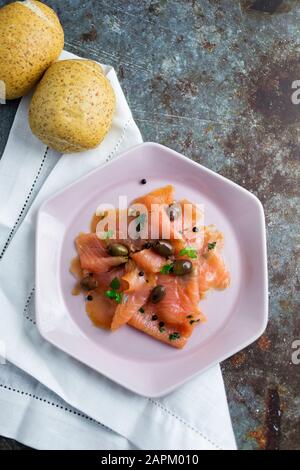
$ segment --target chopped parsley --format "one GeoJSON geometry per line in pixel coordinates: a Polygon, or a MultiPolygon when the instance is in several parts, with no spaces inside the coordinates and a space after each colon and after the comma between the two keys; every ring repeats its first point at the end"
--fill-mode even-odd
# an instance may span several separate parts
{"type": "Polygon", "coordinates": [[[200,322],[200,319],[196,319],[198,320],[190,320],[189,323],[192,324],[200,322]]]}
{"type": "Polygon", "coordinates": [[[193,318],[193,315],[188,315],[186,318],[190,319],[193,318]]]}
{"type": "Polygon", "coordinates": [[[112,289],[113,290],[118,290],[120,287],[120,282],[118,278],[116,277],[111,281],[110,286],[112,289]]]}
{"type": "Polygon", "coordinates": [[[145,314],[145,311],[143,307],[140,307],[138,310],[139,312],[143,314],[144,312],[145,314]]]}
{"type": "Polygon", "coordinates": [[[167,330],[163,327],[159,327],[160,334],[161,333],[163,333],[167,330]]]}
{"type": "Polygon", "coordinates": [[[173,332],[175,333],[171,333],[169,336],[169,340],[176,340],[180,338],[180,334],[177,332],[173,332]]]}
{"type": "Polygon", "coordinates": [[[179,253],[180,256],[186,255],[190,258],[193,259],[197,258],[197,253],[196,249],[195,249],[191,247],[185,247],[187,248],[183,248],[179,253]]]}
{"type": "MultiPolygon", "coordinates": [[[[122,299],[122,293],[116,291],[120,288],[120,284],[121,285],[119,280],[116,276],[111,282],[110,285],[111,289],[107,290],[105,293],[106,297],[107,297],[114,300],[119,304],[121,303],[122,299]]],[[[123,299],[123,304],[125,301],[125,297],[127,296],[124,296],[123,299]]]]}
{"type": "Polygon", "coordinates": [[[112,289],[106,291],[105,294],[108,298],[115,300],[117,304],[120,304],[122,300],[122,293],[116,291],[112,289]]]}
{"type": "Polygon", "coordinates": [[[210,250],[214,249],[216,245],[216,241],[213,242],[209,243],[208,244],[208,250],[210,250]]]}
{"type": "Polygon", "coordinates": [[[165,265],[161,268],[160,273],[164,274],[168,274],[172,271],[173,267],[173,264],[167,264],[165,265]]]}

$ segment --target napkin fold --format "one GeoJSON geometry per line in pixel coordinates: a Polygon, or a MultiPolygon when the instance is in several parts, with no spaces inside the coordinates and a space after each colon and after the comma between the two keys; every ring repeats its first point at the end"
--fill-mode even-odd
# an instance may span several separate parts
{"type": "MultiPolygon", "coordinates": [[[[19,369],[7,363],[0,367],[0,432],[37,448],[50,449],[56,448],[141,449],[235,449],[235,444],[220,367],[215,366],[168,395],[160,399],[145,398],[128,391],[75,360],[47,342],[40,335],[35,324],[34,299],[34,254],[36,213],[40,204],[56,191],[95,168],[109,161],[116,155],[141,142],[142,137],[133,119],[114,70],[108,66],[102,66],[114,89],[117,99],[117,107],[111,130],[98,148],[78,154],[61,156],[44,145],[33,136],[29,128],[27,115],[30,95],[21,100],[0,165],[0,343],[8,361],[19,369]],[[37,423],[43,423],[43,431],[36,432],[37,423]],[[59,406],[71,410],[61,414],[59,406]],[[84,440],[79,438],[86,433],[84,440]]],[[[61,58],[76,58],[73,54],[63,51],[61,58]]]]}

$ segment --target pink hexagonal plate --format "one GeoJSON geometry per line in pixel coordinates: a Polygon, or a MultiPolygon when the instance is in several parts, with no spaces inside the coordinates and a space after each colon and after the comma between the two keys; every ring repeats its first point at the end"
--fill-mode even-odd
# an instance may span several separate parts
{"type": "Polygon", "coordinates": [[[147,396],[156,397],[167,393],[214,364],[222,361],[251,343],[260,336],[266,327],[268,307],[266,245],[264,215],[262,205],[254,195],[223,177],[161,145],[152,143],[144,143],[126,152],[110,163],[97,169],[48,199],[39,209],[37,229],[36,266],[36,304],[37,324],[42,336],[56,346],[85,364],[134,392],[147,396]],[[211,292],[200,305],[208,318],[208,322],[196,328],[189,342],[182,351],[161,343],[127,325],[113,333],[94,327],[86,314],[83,296],[71,296],[74,280],[69,271],[70,260],[75,256],[74,239],[79,232],[88,230],[92,214],[101,202],[117,204],[119,194],[128,196],[128,201],[153,189],[169,183],[175,185],[177,199],[185,197],[191,200],[205,205],[205,224],[215,223],[225,236],[224,258],[231,272],[231,288],[221,292],[211,292]],[[140,180],[147,177],[147,185],[140,185],[140,180]]]}

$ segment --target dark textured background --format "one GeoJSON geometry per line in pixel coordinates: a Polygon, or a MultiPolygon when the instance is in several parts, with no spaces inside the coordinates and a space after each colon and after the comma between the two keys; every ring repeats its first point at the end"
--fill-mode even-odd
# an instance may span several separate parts
{"type": "MultiPolygon", "coordinates": [[[[300,107],[291,103],[291,82],[300,78],[300,1],[274,0],[162,0],[158,1],[142,0],[90,1],[65,0],[45,2],[57,10],[65,31],[65,48],[72,52],[113,65],[117,72],[135,119],[141,130],[145,140],[161,142],[246,187],[260,198],[265,208],[268,237],[270,308],[270,320],[266,333],[254,344],[222,364],[233,425],[239,449],[300,449],[300,405],[299,401],[300,365],[294,365],[291,360],[293,340],[300,337],[299,304],[300,280],[297,276],[299,245],[299,193],[300,107]]],[[[2,155],[18,103],[12,102],[0,108],[0,155],[2,155]]],[[[18,443],[2,438],[0,448],[22,448],[18,443]]],[[[1,6],[9,2],[0,0],[1,6]]]]}

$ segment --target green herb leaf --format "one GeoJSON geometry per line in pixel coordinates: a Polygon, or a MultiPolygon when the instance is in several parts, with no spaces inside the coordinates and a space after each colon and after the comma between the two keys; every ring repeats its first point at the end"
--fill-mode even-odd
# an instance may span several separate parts
{"type": "Polygon", "coordinates": [[[190,319],[193,318],[193,315],[188,315],[186,318],[190,319]]]}
{"type": "Polygon", "coordinates": [[[139,312],[143,314],[145,311],[143,307],[140,307],[138,310],[139,312]]]}
{"type": "Polygon", "coordinates": [[[187,248],[183,248],[179,253],[180,256],[182,256],[186,255],[190,258],[194,259],[197,258],[197,253],[196,249],[195,249],[191,247],[185,247],[187,248]]]}
{"type": "Polygon", "coordinates": [[[190,320],[189,323],[192,324],[200,322],[200,319],[196,319],[198,320],[190,320]]]}
{"type": "Polygon", "coordinates": [[[164,332],[167,330],[163,327],[160,327],[159,330],[162,334],[164,332]]]}
{"type": "Polygon", "coordinates": [[[105,295],[109,298],[114,299],[115,297],[115,291],[113,290],[107,290],[105,293],[105,295]]]}
{"type": "Polygon", "coordinates": [[[110,286],[113,290],[117,290],[119,289],[121,284],[120,283],[119,279],[116,277],[111,281],[110,286]]]}
{"type": "Polygon", "coordinates": [[[117,303],[120,304],[122,299],[122,293],[118,292],[114,290],[107,290],[105,293],[105,295],[109,298],[116,300],[117,303]]]}
{"type": "Polygon", "coordinates": [[[210,250],[214,249],[216,245],[216,241],[213,242],[209,243],[208,244],[208,250],[210,250]]]}
{"type": "Polygon", "coordinates": [[[180,338],[180,334],[177,332],[173,332],[175,333],[171,333],[169,336],[169,340],[175,340],[180,338]]]}
{"type": "Polygon", "coordinates": [[[169,274],[173,267],[173,264],[167,264],[165,265],[161,268],[160,273],[165,274],[169,274]]]}

